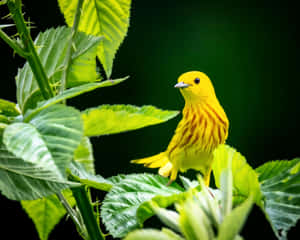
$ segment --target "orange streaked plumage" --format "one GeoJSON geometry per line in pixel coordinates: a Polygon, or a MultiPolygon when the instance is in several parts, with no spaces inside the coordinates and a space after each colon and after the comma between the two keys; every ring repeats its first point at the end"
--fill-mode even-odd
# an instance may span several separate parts
{"type": "Polygon", "coordinates": [[[206,184],[209,184],[210,175],[213,158],[213,152],[219,144],[224,144],[228,134],[229,122],[225,113],[217,98],[212,84],[208,76],[201,72],[196,71],[192,71],[183,74],[178,78],[178,82],[174,87],[179,88],[185,100],[185,105],[182,113],[183,116],[177,127],[174,135],[165,151],[153,156],[131,161],[134,163],[140,163],[150,168],[159,168],[159,174],[166,177],[170,176],[170,182],[176,179],[178,171],[184,172],[188,169],[193,169],[198,170],[203,174],[206,184]]]}

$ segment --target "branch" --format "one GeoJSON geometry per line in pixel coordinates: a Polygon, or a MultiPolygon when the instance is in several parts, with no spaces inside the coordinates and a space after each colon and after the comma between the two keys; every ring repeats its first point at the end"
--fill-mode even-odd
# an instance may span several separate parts
{"type": "Polygon", "coordinates": [[[93,240],[105,240],[104,236],[99,227],[93,210],[92,206],[87,193],[84,187],[77,187],[71,189],[74,197],[76,200],[76,202],[81,214],[86,228],[90,239],[93,240]]]}
{"type": "Polygon", "coordinates": [[[43,66],[37,53],[33,42],[28,29],[25,22],[21,9],[21,4],[22,6],[21,0],[8,0],[7,5],[14,21],[23,44],[24,48],[23,50],[27,53],[25,57],[29,64],[31,68],[40,89],[44,99],[48,99],[54,96],[54,94],[43,66]]]}
{"type": "Polygon", "coordinates": [[[24,58],[28,57],[27,56],[27,53],[21,48],[23,47],[20,47],[18,43],[9,37],[1,28],[1,25],[0,28],[0,39],[1,37],[4,41],[5,42],[19,55],[24,58]]]}

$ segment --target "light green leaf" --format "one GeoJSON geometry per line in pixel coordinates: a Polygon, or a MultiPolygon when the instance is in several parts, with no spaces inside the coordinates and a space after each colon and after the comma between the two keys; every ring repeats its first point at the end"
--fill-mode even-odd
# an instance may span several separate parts
{"type": "Polygon", "coordinates": [[[185,177],[181,176],[179,176],[180,179],[186,191],[187,190],[188,190],[192,188],[197,188],[195,187],[199,186],[199,182],[195,180],[192,181],[185,177]]]}
{"type": "MultiPolygon", "coordinates": [[[[79,26],[79,30],[88,34],[96,36],[104,36],[104,40],[100,44],[97,55],[101,62],[108,78],[110,77],[112,70],[113,60],[117,50],[122,42],[126,35],[129,24],[129,20],[131,0],[95,0],[93,1],[84,1],[79,26]]],[[[60,8],[65,17],[66,22],[68,26],[72,26],[78,1],[70,0],[58,0],[60,8]]]]}
{"type": "Polygon", "coordinates": [[[82,164],[73,161],[70,165],[70,173],[73,179],[89,187],[90,187],[103,191],[108,191],[112,188],[113,184],[112,182],[106,179],[99,175],[95,175],[90,173],[86,171],[82,164]]]}
{"type": "Polygon", "coordinates": [[[144,229],[140,230],[137,230],[130,233],[127,236],[124,240],[180,240],[183,238],[177,237],[179,236],[174,233],[176,235],[173,235],[166,233],[165,232],[153,229],[144,229]]]}
{"type": "Polygon", "coordinates": [[[2,99],[0,99],[0,115],[4,115],[8,117],[14,117],[20,115],[20,112],[17,107],[15,103],[2,99]]]}
{"type": "Polygon", "coordinates": [[[247,196],[253,195],[253,201],[260,205],[261,196],[257,173],[250,167],[243,156],[233,148],[227,145],[221,145],[214,151],[214,160],[212,168],[216,183],[217,187],[220,187],[220,180],[221,172],[228,167],[228,161],[232,161],[233,190],[233,195],[235,202],[239,202],[243,201],[249,197],[247,196]]]}
{"type": "Polygon", "coordinates": [[[80,143],[82,138],[82,122],[80,117],[80,113],[74,108],[63,105],[56,104],[58,105],[53,105],[41,111],[32,118],[29,123],[31,124],[38,130],[46,144],[56,164],[64,175],[66,169],[74,155],[74,152],[80,143]]]}
{"type": "Polygon", "coordinates": [[[125,77],[119,79],[103,81],[99,83],[91,83],[85,84],[75,87],[68,89],[52,98],[48,100],[39,102],[36,108],[32,110],[28,110],[24,116],[25,120],[31,119],[32,117],[40,111],[50,106],[58,103],[64,100],[72,98],[87,92],[92,91],[98,88],[106,87],[115,85],[124,81],[129,77],[125,77]]]}
{"type": "Polygon", "coordinates": [[[78,184],[73,183],[57,178],[57,174],[51,171],[44,168],[38,167],[34,164],[26,162],[23,160],[15,156],[7,150],[1,139],[0,144],[0,189],[3,195],[10,199],[15,200],[31,200],[44,197],[59,192],[64,189],[77,186],[78,184]]]}
{"type": "Polygon", "coordinates": [[[164,122],[178,115],[178,111],[172,111],[162,110],[157,108],[153,106],[148,106],[138,107],[131,105],[103,105],[96,108],[88,109],[82,113],[82,117],[84,122],[84,134],[87,136],[98,136],[117,133],[137,129],[156,124],[164,122]]]}
{"type": "Polygon", "coordinates": [[[189,198],[184,202],[178,205],[176,205],[177,210],[178,210],[180,215],[179,220],[179,224],[181,231],[187,240],[201,239],[206,240],[214,239],[214,234],[213,232],[211,223],[202,208],[197,203],[193,198],[189,198]]]}
{"type": "Polygon", "coordinates": [[[285,160],[269,162],[256,169],[256,170],[259,175],[259,180],[261,185],[261,189],[263,197],[263,203],[262,207],[277,237],[283,240],[287,239],[287,233],[291,227],[295,226],[300,217],[300,157],[290,161],[285,160]]]}
{"type": "Polygon", "coordinates": [[[154,200],[159,206],[163,205],[165,208],[168,203],[172,203],[170,197],[182,193],[183,189],[178,185],[174,183],[168,187],[167,185],[168,179],[157,175],[147,174],[132,174],[134,175],[129,175],[124,179],[114,185],[111,190],[106,196],[101,207],[101,217],[103,222],[113,237],[124,237],[126,234],[135,229],[142,226],[142,221],[154,214],[153,212],[139,210],[140,212],[137,217],[137,212],[140,206],[147,201],[154,200]],[[141,215],[142,211],[145,215],[141,215]]]}
{"type": "MultiPolygon", "coordinates": [[[[138,220],[138,222],[142,224],[143,222],[155,214],[155,211],[153,207],[153,204],[162,208],[165,208],[169,206],[175,202],[180,200],[184,198],[186,196],[186,192],[182,192],[180,193],[176,193],[169,195],[160,195],[154,196],[151,200],[145,201],[141,203],[137,210],[136,216],[138,220]]],[[[183,191],[183,189],[179,188],[181,191],[183,191]]]]}
{"type": "Polygon", "coordinates": [[[1,175],[2,177],[0,185],[3,192],[9,198],[20,200],[29,200],[43,197],[57,192],[68,187],[68,182],[64,180],[65,170],[73,156],[75,150],[79,144],[82,137],[82,125],[79,112],[73,108],[62,105],[53,105],[41,111],[28,123],[14,123],[5,128],[3,139],[8,150],[3,146],[2,154],[0,163],[1,175]]]}
{"type": "MultiPolygon", "coordinates": [[[[60,221],[66,213],[65,209],[55,194],[50,196],[46,197],[40,199],[28,201],[20,201],[23,208],[32,220],[34,223],[38,233],[40,240],[47,240],[49,235],[53,229],[60,221]]],[[[67,200],[71,207],[75,205],[75,200],[72,196],[72,192],[69,190],[65,190],[63,195],[67,200]]]]}
{"type": "Polygon", "coordinates": [[[180,232],[179,223],[179,215],[176,211],[170,210],[156,206],[156,204],[152,204],[153,207],[152,208],[157,217],[161,220],[164,224],[177,232],[180,232]]]}
{"type": "Polygon", "coordinates": [[[82,165],[87,172],[93,174],[95,174],[94,158],[93,154],[93,150],[92,145],[89,138],[87,137],[83,137],[80,144],[77,148],[74,153],[74,161],[82,165]]]}
{"type": "Polygon", "coordinates": [[[15,123],[8,126],[5,130],[3,136],[3,141],[9,151],[13,153],[17,157],[22,159],[26,162],[34,164],[37,168],[46,169],[53,172],[54,176],[55,174],[58,179],[63,179],[62,169],[59,169],[54,160],[45,142],[40,134],[35,127],[29,124],[25,123],[15,123]]]}
{"type": "Polygon", "coordinates": [[[217,240],[222,240],[235,239],[235,238],[241,230],[245,222],[253,204],[251,197],[250,197],[241,204],[234,209],[227,215],[225,217],[221,225],[220,224],[217,240]]]}
{"type": "Polygon", "coordinates": [[[170,237],[172,238],[170,239],[177,240],[184,240],[184,238],[182,238],[182,237],[171,230],[166,228],[162,228],[162,232],[166,234],[170,237]]]}
{"type": "MultiPolygon", "coordinates": [[[[71,29],[64,27],[60,27],[55,29],[51,29],[39,34],[35,41],[35,45],[39,56],[44,67],[46,73],[53,87],[59,87],[64,67],[64,61],[66,54],[67,48],[69,44],[71,29]]],[[[101,39],[99,37],[89,36],[83,33],[77,33],[73,46],[75,50],[71,58],[71,63],[68,74],[67,85],[69,87],[86,83],[97,81],[96,64],[96,51],[101,39]]],[[[18,103],[23,113],[28,109],[35,108],[37,102],[43,100],[36,81],[30,68],[28,63],[26,63],[23,68],[19,70],[16,78],[17,90],[17,97],[18,103]]]]}

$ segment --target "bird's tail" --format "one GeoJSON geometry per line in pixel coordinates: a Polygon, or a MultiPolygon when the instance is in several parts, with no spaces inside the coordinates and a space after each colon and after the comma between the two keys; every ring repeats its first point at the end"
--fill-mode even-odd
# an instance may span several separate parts
{"type": "Polygon", "coordinates": [[[158,154],[150,157],[134,160],[131,161],[131,163],[142,164],[144,164],[145,167],[152,168],[159,168],[159,174],[165,177],[169,177],[170,175],[170,181],[174,181],[176,179],[178,171],[178,169],[174,167],[172,163],[170,161],[166,153],[164,152],[162,152],[158,154]]]}

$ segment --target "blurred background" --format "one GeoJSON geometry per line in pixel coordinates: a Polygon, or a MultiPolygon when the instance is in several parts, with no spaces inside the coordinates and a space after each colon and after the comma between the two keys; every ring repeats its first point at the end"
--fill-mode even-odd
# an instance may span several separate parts
{"type": "MultiPolygon", "coordinates": [[[[300,9],[289,2],[275,1],[252,1],[248,3],[241,1],[205,1],[193,0],[187,1],[133,1],[128,35],[118,51],[115,59],[112,78],[131,76],[127,81],[114,87],[99,89],[68,102],[81,110],[106,103],[115,104],[153,105],[163,109],[182,110],[184,102],[178,90],[173,88],[180,74],[192,70],[199,70],[208,74],[214,84],[217,95],[230,120],[230,131],[227,143],[236,148],[246,157],[249,164],[254,168],[270,160],[289,159],[300,156],[299,139],[299,103],[298,98],[299,86],[299,42],[296,36],[300,26],[297,15],[300,9]]],[[[165,149],[181,117],[179,116],[166,123],[126,133],[92,139],[97,173],[107,177],[118,174],[151,171],[128,163],[132,159],[143,157],[157,153],[165,149]]],[[[22,210],[18,202],[13,202],[0,195],[1,220],[6,221],[1,230],[8,234],[12,240],[24,236],[28,239],[38,239],[31,221],[22,210]],[[24,232],[13,230],[21,227],[27,228],[24,232]]],[[[36,27],[32,30],[33,36],[49,28],[64,25],[64,20],[55,1],[24,0],[24,10],[36,27]]],[[[4,42],[0,40],[1,82],[0,93],[2,98],[15,101],[15,87],[14,78],[17,72],[16,66],[23,66],[23,60],[14,55],[4,42]]],[[[256,208],[252,212],[242,234],[247,239],[259,238],[264,234],[270,239],[275,239],[271,229],[260,210],[256,208]]],[[[64,220],[51,235],[49,239],[63,239],[63,235],[78,239],[72,222],[64,220]]],[[[296,239],[297,228],[293,228],[288,239],[296,239]]],[[[2,18],[6,12],[2,6],[0,12],[2,18]]]]}

